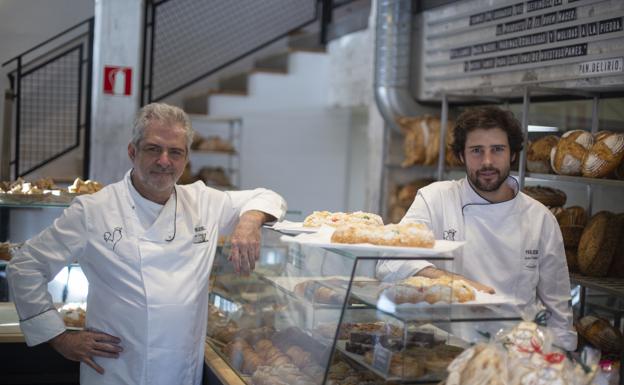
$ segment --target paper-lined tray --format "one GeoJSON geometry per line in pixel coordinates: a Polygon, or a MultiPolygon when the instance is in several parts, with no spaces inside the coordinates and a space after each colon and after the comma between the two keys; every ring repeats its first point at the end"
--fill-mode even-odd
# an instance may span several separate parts
{"type": "Polygon", "coordinates": [[[417,256],[440,256],[451,252],[463,246],[464,242],[441,240],[436,240],[433,248],[407,247],[389,246],[366,244],[355,244],[331,243],[331,237],[335,229],[328,227],[321,227],[318,232],[307,234],[300,234],[296,236],[282,236],[280,239],[284,242],[294,242],[305,245],[343,250],[357,253],[361,256],[379,255],[381,253],[390,253],[397,256],[402,255],[417,256]]]}

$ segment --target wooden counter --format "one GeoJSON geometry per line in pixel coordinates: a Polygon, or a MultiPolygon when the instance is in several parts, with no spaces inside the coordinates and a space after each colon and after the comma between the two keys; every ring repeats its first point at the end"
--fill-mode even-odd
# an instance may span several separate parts
{"type": "Polygon", "coordinates": [[[205,348],[205,363],[208,368],[222,384],[233,385],[247,385],[218,354],[206,341],[205,348]]]}
{"type": "Polygon", "coordinates": [[[25,340],[19,326],[19,319],[13,303],[11,302],[0,302],[0,343],[24,343],[25,340]]]}

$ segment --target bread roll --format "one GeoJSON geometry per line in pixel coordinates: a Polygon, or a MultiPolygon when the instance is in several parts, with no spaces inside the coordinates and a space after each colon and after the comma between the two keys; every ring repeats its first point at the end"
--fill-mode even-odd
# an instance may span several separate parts
{"type": "Polygon", "coordinates": [[[571,130],[563,134],[556,147],[552,147],[550,159],[552,168],[557,174],[566,175],[581,175],[582,163],[586,153],[593,143],[593,137],[589,132],[581,130],[571,130]]]}
{"type": "Polygon", "coordinates": [[[602,277],[606,275],[611,264],[614,253],[617,246],[619,232],[617,216],[607,211],[602,211],[593,216],[585,228],[579,242],[578,253],[578,259],[580,271],[584,274],[590,276],[602,277]]]}
{"type": "Polygon", "coordinates": [[[530,144],[527,153],[527,167],[528,171],[536,173],[549,173],[553,170],[550,165],[550,155],[553,148],[557,145],[559,138],[553,135],[547,135],[530,144]]]}
{"type": "Polygon", "coordinates": [[[614,172],[621,162],[624,156],[624,135],[607,132],[597,134],[598,138],[583,158],[582,169],[582,176],[589,177],[599,178],[607,176],[614,172]]]}
{"type": "Polygon", "coordinates": [[[579,334],[597,348],[603,351],[608,352],[620,353],[624,347],[624,339],[621,332],[615,328],[605,319],[592,315],[588,315],[579,320],[576,326],[579,334]]]}

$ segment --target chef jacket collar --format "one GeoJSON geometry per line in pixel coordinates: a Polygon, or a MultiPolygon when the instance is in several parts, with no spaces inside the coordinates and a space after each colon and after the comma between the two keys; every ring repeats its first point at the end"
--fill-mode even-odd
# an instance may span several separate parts
{"type": "MultiPolygon", "coordinates": [[[[155,221],[150,228],[147,229],[147,233],[145,235],[149,238],[155,238],[155,240],[161,241],[159,236],[154,237],[153,233],[157,232],[155,228],[161,228],[162,223],[159,223],[173,214],[173,219],[169,225],[170,227],[165,236],[164,241],[171,242],[175,237],[177,230],[177,213],[178,209],[177,204],[177,187],[175,184],[172,195],[175,199],[168,199],[155,221]]],[[[130,169],[126,174],[124,178],[126,182],[126,188],[124,192],[128,203],[132,207],[132,211],[137,221],[139,220],[135,209],[135,203],[131,191],[136,192],[136,198],[147,202],[154,203],[141,195],[136,189],[132,183],[131,176],[133,169],[130,169]]]]}
{"type": "Polygon", "coordinates": [[[505,182],[515,192],[512,198],[508,200],[500,202],[492,202],[486,199],[479,194],[474,188],[466,176],[462,182],[463,187],[462,192],[462,211],[466,206],[473,205],[488,205],[501,204],[512,201],[517,197],[519,190],[519,184],[517,180],[512,176],[508,176],[505,182]]]}

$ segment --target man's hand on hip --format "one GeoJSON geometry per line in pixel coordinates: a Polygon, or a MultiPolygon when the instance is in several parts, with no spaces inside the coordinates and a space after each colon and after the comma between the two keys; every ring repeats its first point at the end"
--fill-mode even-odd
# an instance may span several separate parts
{"type": "Polygon", "coordinates": [[[231,241],[231,252],[229,258],[233,265],[237,273],[241,273],[247,275],[255,269],[255,264],[260,255],[261,231],[261,225],[272,217],[260,211],[251,210],[246,212],[240,217],[239,222],[232,234],[231,241]]]}
{"type": "Polygon", "coordinates": [[[101,374],[104,374],[104,369],[95,362],[94,357],[97,356],[109,358],[118,358],[123,349],[119,344],[122,341],[117,337],[104,333],[86,330],[76,332],[70,331],[66,331],[55,337],[49,341],[52,347],[62,355],[69,360],[83,362],[101,374]]]}

